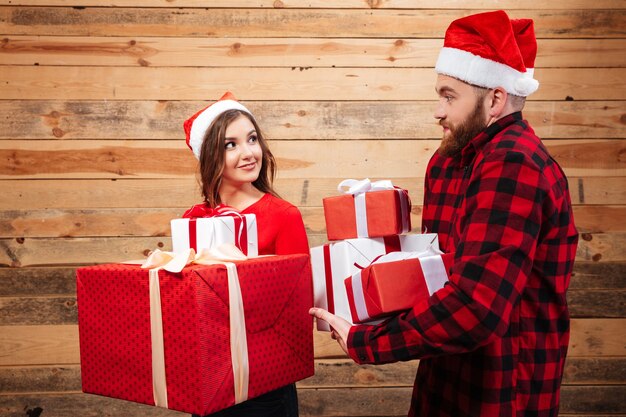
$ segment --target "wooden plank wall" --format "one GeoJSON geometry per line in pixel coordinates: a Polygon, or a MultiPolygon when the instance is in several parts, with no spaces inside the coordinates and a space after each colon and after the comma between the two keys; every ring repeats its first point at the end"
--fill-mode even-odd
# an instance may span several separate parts
{"type": "MultiPolygon", "coordinates": [[[[183,144],[182,120],[229,89],[253,110],[270,140],[279,165],[278,188],[283,197],[301,207],[312,246],[325,242],[321,198],[335,193],[335,186],[342,178],[389,178],[409,189],[414,202],[413,223],[419,226],[425,165],[441,137],[432,115],[435,101],[433,68],[446,26],[455,18],[494,6],[487,0],[348,0],[332,2],[317,0],[0,0],[0,380],[0,413],[4,416],[175,416],[179,413],[80,393],[74,270],[77,265],[135,259],[155,248],[170,248],[168,222],[200,199],[195,175],[196,162],[183,144]]],[[[562,392],[562,415],[626,415],[626,275],[626,162],[625,156],[626,92],[626,2],[622,0],[502,0],[497,3],[514,17],[533,17],[539,41],[536,75],[542,86],[529,100],[525,114],[569,176],[577,224],[582,235],[569,298],[573,318],[570,348],[562,392]]],[[[316,334],[316,376],[298,384],[302,416],[402,416],[407,411],[416,362],[361,368],[346,359],[326,334],[316,334]]]]}

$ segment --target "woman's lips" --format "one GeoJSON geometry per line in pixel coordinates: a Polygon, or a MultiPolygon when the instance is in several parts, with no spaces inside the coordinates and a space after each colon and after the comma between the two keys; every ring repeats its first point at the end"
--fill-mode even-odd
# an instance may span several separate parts
{"type": "Polygon", "coordinates": [[[253,170],[256,166],[256,162],[252,162],[244,165],[239,166],[238,168],[246,170],[253,170]]]}

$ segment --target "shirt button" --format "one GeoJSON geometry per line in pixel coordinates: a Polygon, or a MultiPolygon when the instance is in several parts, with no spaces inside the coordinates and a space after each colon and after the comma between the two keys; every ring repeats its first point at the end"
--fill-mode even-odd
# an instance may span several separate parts
{"type": "Polygon", "coordinates": [[[361,361],[365,361],[367,358],[364,356],[359,356],[359,358],[361,361]]]}

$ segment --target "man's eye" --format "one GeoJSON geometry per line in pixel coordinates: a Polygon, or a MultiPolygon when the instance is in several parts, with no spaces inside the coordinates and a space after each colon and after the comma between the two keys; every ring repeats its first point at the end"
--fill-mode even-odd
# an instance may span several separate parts
{"type": "Polygon", "coordinates": [[[444,96],[444,97],[446,101],[447,102],[451,102],[452,98],[451,96],[444,96]]]}

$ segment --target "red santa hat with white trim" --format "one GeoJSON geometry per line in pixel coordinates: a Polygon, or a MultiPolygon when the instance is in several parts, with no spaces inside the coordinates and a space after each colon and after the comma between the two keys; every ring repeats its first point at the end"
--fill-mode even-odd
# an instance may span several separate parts
{"type": "Polygon", "coordinates": [[[536,53],[537,55],[537,44],[534,29],[534,23],[532,19],[527,19],[523,18],[521,19],[511,19],[511,22],[515,38],[521,53],[526,69],[525,75],[530,78],[533,78],[534,72],[536,53]]]}
{"type": "Polygon", "coordinates": [[[250,111],[236,99],[234,95],[228,91],[217,101],[201,110],[185,121],[183,126],[186,134],[186,141],[187,145],[193,152],[197,159],[200,159],[200,154],[205,135],[207,131],[215,119],[221,114],[229,110],[239,110],[247,113],[254,117],[250,111]]]}
{"type": "Polygon", "coordinates": [[[502,87],[510,94],[525,97],[537,91],[539,83],[528,70],[527,66],[533,67],[536,53],[536,41],[531,19],[523,19],[527,22],[521,24],[517,35],[507,14],[501,11],[481,13],[461,18],[452,22],[446,32],[443,47],[440,52],[435,68],[437,73],[447,75],[473,85],[488,88],[502,87]]]}

